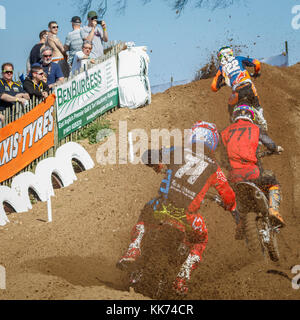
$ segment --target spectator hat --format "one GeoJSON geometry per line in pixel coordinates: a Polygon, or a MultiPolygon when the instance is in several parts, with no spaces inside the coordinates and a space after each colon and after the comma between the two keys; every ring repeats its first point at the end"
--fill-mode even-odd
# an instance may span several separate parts
{"type": "Polygon", "coordinates": [[[78,16],[74,16],[73,18],[72,16],[71,22],[76,23],[81,23],[81,18],[78,16]]]}
{"type": "Polygon", "coordinates": [[[94,11],[90,11],[88,14],[88,18],[98,17],[97,13],[94,11]]]}
{"type": "Polygon", "coordinates": [[[39,63],[35,63],[30,66],[32,67],[41,67],[41,64],[39,63]]]}

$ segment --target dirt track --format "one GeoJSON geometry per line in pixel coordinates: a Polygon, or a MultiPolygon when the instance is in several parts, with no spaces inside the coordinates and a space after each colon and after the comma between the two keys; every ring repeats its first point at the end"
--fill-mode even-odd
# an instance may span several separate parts
{"type": "MultiPolygon", "coordinates": [[[[126,248],[129,242],[130,231],[145,203],[155,196],[161,177],[148,167],[141,165],[112,165],[103,167],[97,164],[93,170],[78,174],[78,179],[72,186],[54,191],[56,196],[52,200],[54,223],[46,223],[46,203],[37,203],[31,212],[9,215],[10,224],[0,228],[0,265],[6,266],[7,278],[7,290],[0,290],[0,299],[149,299],[126,289],[124,274],[115,267],[116,261],[126,248]]],[[[288,226],[283,230],[280,241],[282,260],[280,265],[265,264],[252,261],[243,242],[234,240],[234,224],[229,214],[213,204],[202,212],[207,222],[209,233],[209,241],[201,264],[194,274],[188,299],[300,299],[300,290],[291,289],[291,267],[300,263],[300,234],[299,185],[300,171],[296,164],[299,160],[300,112],[300,64],[287,68],[277,68],[263,65],[261,77],[255,81],[269,125],[269,135],[286,150],[282,156],[275,156],[264,160],[264,167],[273,169],[282,186],[283,196],[281,211],[288,226]]],[[[108,116],[117,130],[119,120],[128,120],[128,130],[143,128],[149,133],[152,128],[182,129],[189,128],[193,122],[200,119],[215,122],[220,130],[228,124],[226,103],[230,90],[226,88],[217,93],[210,92],[210,80],[201,80],[190,84],[172,88],[163,93],[154,95],[152,105],[136,110],[122,109],[108,116]]],[[[97,145],[89,145],[82,142],[95,161],[97,145]]]]}

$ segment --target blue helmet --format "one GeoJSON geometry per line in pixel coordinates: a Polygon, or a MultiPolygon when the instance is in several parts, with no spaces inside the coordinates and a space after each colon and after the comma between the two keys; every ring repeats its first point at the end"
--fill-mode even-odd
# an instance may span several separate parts
{"type": "Polygon", "coordinates": [[[194,143],[199,142],[203,142],[206,147],[212,152],[214,152],[215,151],[219,141],[219,136],[216,125],[212,123],[210,123],[203,121],[198,121],[192,126],[191,130],[192,128],[191,142],[194,143]]]}

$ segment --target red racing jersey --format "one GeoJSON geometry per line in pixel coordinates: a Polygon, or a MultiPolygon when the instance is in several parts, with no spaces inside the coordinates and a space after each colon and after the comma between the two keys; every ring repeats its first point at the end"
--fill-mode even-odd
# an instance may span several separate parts
{"type": "Polygon", "coordinates": [[[258,126],[248,121],[240,119],[235,123],[232,124],[224,130],[222,131],[221,135],[223,143],[227,150],[227,155],[232,169],[242,169],[249,168],[250,171],[255,167],[257,167],[257,159],[256,154],[259,143],[260,131],[258,126]]]}

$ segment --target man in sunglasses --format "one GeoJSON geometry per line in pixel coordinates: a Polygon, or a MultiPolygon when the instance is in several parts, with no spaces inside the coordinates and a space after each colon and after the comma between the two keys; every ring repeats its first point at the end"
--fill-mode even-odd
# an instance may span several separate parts
{"type": "MultiPolygon", "coordinates": [[[[25,92],[20,83],[13,81],[13,77],[14,67],[12,63],[4,63],[2,66],[2,79],[0,79],[0,112],[12,107],[14,103],[19,102],[25,105],[30,98],[28,94],[25,92]]],[[[12,122],[12,116],[10,120],[12,122]]]]}
{"type": "Polygon", "coordinates": [[[85,40],[83,43],[81,51],[77,52],[76,53],[73,60],[72,68],[72,72],[73,74],[76,70],[80,70],[83,67],[87,65],[88,62],[95,64],[95,60],[90,57],[90,56],[93,46],[91,41],[85,40]]]}
{"type": "Polygon", "coordinates": [[[24,85],[24,90],[29,94],[31,99],[34,96],[39,99],[42,99],[47,98],[50,90],[49,86],[42,80],[43,78],[44,73],[43,69],[40,64],[37,63],[32,65],[31,72],[31,76],[27,77],[24,82],[23,87],[24,85]]]}
{"type": "Polygon", "coordinates": [[[49,30],[46,45],[52,48],[53,52],[52,62],[59,64],[64,75],[64,77],[68,77],[69,75],[69,66],[67,62],[68,57],[63,45],[57,35],[59,27],[57,23],[54,21],[50,21],[48,25],[49,30]]]}
{"type": "Polygon", "coordinates": [[[53,56],[52,52],[53,52],[52,48],[46,46],[41,50],[42,66],[43,70],[47,75],[47,83],[49,87],[49,88],[53,88],[55,86],[63,83],[64,79],[64,77],[61,69],[59,65],[59,64],[52,62],[52,56],[53,56]]]}
{"type": "Polygon", "coordinates": [[[91,54],[91,58],[95,59],[103,55],[104,53],[103,46],[103,42],[107,42],[108,40],[108,35],[106,27],[106,24],[104,20],[98,21],[98,17],[96,12],[91,10],[88,14],[88,26],[84,26],[81,30],[81,38],[84,40],[92,41],[93,45],[93,48],[91,54]],[[102,30],[96,25],[100,24],[102,28],[102,30]]]}

